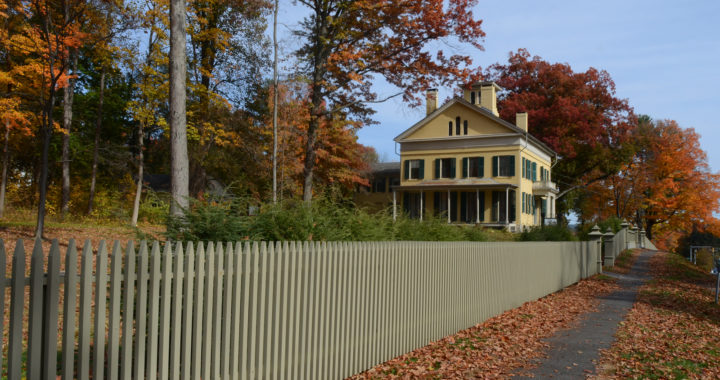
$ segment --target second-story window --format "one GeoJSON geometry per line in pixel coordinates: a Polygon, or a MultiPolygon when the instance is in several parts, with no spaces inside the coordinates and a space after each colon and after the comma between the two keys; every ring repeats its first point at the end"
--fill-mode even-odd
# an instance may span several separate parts
{"type": "Polygon", "coordinates": [[[503,156],[493,156],[493,176],[495,177],[499,176],[504,177],[511,177],[515,175],[515,156],[511,155],[507,155],[503,156]]]}
{"type": "Polygon", "coordinates": [[[455,178],[456,164],[455,165],[456,159],[454,158],[446,158],[442,159],[435,159],[435,178],[455,178]]]}
{"type": "Polygon", "coordinates": [[[424,179],[424,160],[416,159],[414,160],[408,160],[404,161],[404,179],[408,180],[409,179],[424,179]]]}
{"type": "Polygon", "coordinates": [[[484,157],[467,157],[463,159],[463,177],[476,178],[482,178],[484,175],[484,157]]]}

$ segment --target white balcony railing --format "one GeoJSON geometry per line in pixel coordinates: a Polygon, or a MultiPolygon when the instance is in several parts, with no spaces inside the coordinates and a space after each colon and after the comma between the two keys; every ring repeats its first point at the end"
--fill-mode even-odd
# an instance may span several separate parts
{"type": "Polygon", "coordinates": [[[533,182],[533,193],[537,194],[542,195],[549,193],[558,193],[558,188],[555,182],[547,180],[543,181],[533,182]]]}

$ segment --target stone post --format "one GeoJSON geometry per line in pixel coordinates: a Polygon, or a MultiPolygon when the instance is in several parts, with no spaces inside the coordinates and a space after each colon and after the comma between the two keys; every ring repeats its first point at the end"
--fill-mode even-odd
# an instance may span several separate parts
{"type": "Polygon", "coordinates": [[[638,233],[638,228],[635,226],[634,225],[631,229],[632,232],[632,236],[635,248],[639,248],[638,239],[639,234],[638,233]]]}
{"type": "Polygon", "coordinates": [[[621,224],[621,233],[623,233],[625,245],[626,246],[620,248],[627,250],[629,249],[629,232],[628,230],[630,225],[629,224],[624,218],[621,224]]]}
{"type": "Polygon", "coordinates": [[[591,248],[595,253],[597,269],[597,273],[602,273],[602,239],[603,235],[600,231],[599,226],[595,225],[589,234],[589,244],[591,248]]]}
{"type": "Polygon", "coordinates": [[[638,237],[639,243],[639,247],[641,248],[645,248],[645,237],[646,231],[643,229],[641,229],[639,233],[639,239],[638,237]]]}
{"type": "Polygon", "coordinates": [[[603,262],[604,266],[613,267],[615,259],[616,253],[614,250],[614,241],[613,243],[614,235],[612,232],[608,232],[603,235],[603,243],[604,253],[603,262]]]}

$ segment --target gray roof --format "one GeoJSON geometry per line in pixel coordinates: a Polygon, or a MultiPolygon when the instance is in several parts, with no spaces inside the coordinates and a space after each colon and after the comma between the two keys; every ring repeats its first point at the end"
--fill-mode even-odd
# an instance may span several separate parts
{"type": "Polygon", "coordinates": [[[401,162],[382,162],[380,163],[375,163],[371,164],[371,171],[374,173],[382,173],[399,172],[401,167],[401,162]]]}

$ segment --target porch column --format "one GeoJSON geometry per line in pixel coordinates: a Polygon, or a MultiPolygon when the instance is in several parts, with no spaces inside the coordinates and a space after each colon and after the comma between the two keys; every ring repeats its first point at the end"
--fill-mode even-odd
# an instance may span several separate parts
{"type": "Polygon", "coordinates": [[[509,188],[506,187],[506,210],[505,214],[506,218],[505,219],[506,224],[509,224],[509,188]]]}
{"type": "Polygon", "coordinates": [[[479,189],[476,189],[476,224],[479,224],[480,222],[480,202],[479,189]]]}
{"type": "Polygon", "coordinates": [[[419,215],[419,219],[422,223],[423,217],[423,206],[424,208],[423,201],[423,195],[424,195],[423,191],[420,191],[420,206],[419,215]]]}
{"type": "Polygon", "coordinates": [[[396,190],[393,190],[393,221],[396,221],[396,215],[397,217],[396,208],[396,190]]]}
{"type": "Polygon", "coordinates": [[[451,202],[450,191],[448,188],[447,195],[447,216],[448,224],[452,223],[451,222],[451,202]]]}

